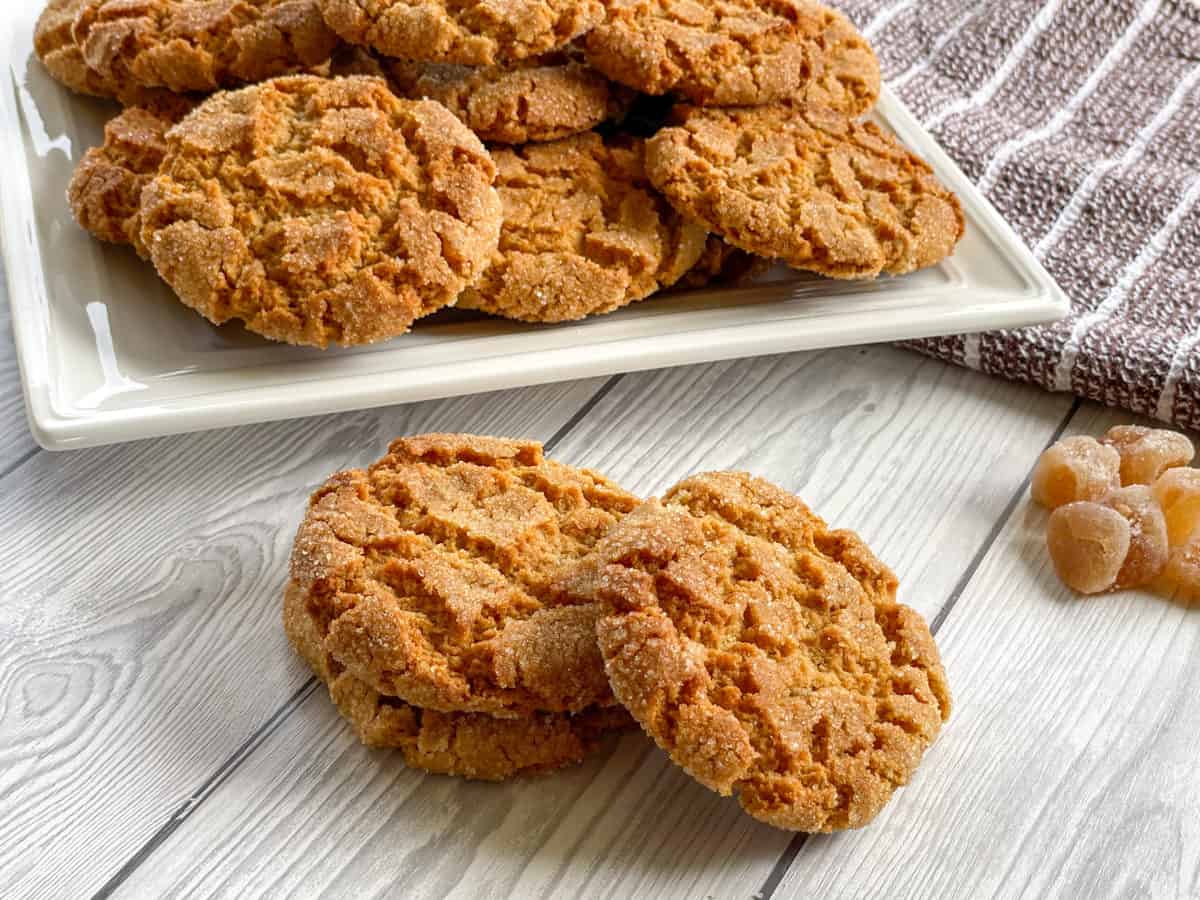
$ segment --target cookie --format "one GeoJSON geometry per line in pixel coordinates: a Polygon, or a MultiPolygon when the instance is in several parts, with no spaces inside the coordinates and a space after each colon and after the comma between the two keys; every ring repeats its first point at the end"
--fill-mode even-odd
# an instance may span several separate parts
{"type": "Polygon", "coordinates": [[[136,0],[84,0],[72,32],[87,65],[110,84],[164,87],[177,92],[209,91],[310,69],[327,63],[338,39],[325,24],[316,0],[136,0]]]}
{"type": "Polygon", "coordinates": [[[290,571],[326,631],[325,648],[342,667],[376,691],[428,709],[520,717],[537,711],[578,712],[592,706],[614,704],[594,638],[599,609],[593,604],[560,604],[546,593],[565,568],[587,553],[615,522],[638,504],[637,499],[597,474],[545,459],[539,443],[471,436],[435,434],[396,440],[385,457],[367,469],[338,473],[314,494],[296,539],[290,571]]]}
{"type": "Polygon", "coordinates": [[[393,63],[390,72],[394,89],[403,96],[432,99],[444,104],[485,142],[514,144],[551,141],[584,132],[609,119],[619,117],[632,101],[632,93],[612,83],[579,60],[559,53],[501,66],[472,67],[437,63],[393,63]]]}
{"type": "Polygon", "coordinates": [[[175,105],[161,104],[153,108],[131,107],[125,109],[106,124],[104,145],[88,150],[76,168],[68,189],[69,204],[77,222],[99,240],[121,244],[135,243],[139,226],[138,215],[142,190],[157,173],[167,149],[166,132],[189,112],[191,102],[181,97],[175,105]]]}
{"type": "Polygon", "coordinates": [[[597,623],[597,636],[614,694],[664,750],[697,781],[724,795],[736,791],[742,807],[753,816],[776,827],[820,833],[865,825],[882,809],[896,788],[906,783],[950,712],[950,698],[936,646],[922,617],[895,601],[896,578],[851,531],[832,531],[795,496],[762,480],[738,473],[714,473],[689,479],[625,517],[557,587],[566,598],[607,603],[610,612],[597,623]]]}
{"type": "Polygon", "coordinates": [[[439,103],[397,99],[380,78],[291,76],[211,97],[168,133],[168,149],[159,173],[142,192],[140,239],[157,270],[185,303],[216,324],[239,318],[249,330],[274,340],[315,346],[363,344],[405,333],[413,321],[452,302],[465,285],[476,279],[496,246],[501,220],[500,202],[492,186],[495,167],[479,140],[439,103]]]}
{"type": "Polygon", "coordinates": [[[539,713],[525,717],[502,719],[478,713],[444,713],[417,708],[393,697],[382,695],[341,667],[324,646],[325,636],[317,616],[310,610],[304,592],[293,583],[285,589],[284,626],[291,644],[325,685],[335,706],[367,747],[400,749],[407,765],[433,773],[493,781],[553,770],[580,762],[610,734],[637,726],[621,707],[591,708],[576,715],[539,713]]]}
{"type": "Polygon", "coordinates": [[[678,125],[664,129],[647,142],[647,171],[654,186],[680,211],[743,250],[835,278],[870,278],[885,272],[897,275],[935,264],[950,254],[963,233],[964,219],[957,198],[939,182],[928,165],[871,122],[857,122],[824,109],[774,105],[725,109],[685,108],[678,112],[678,125]]]}
{"type": "Polygon", "coordinates": [[[489,66],[526,59],[562,48],[603,20],[606,11],[601,0],[420,0],[319,0],[328,25],[347,42],[371,47],[386,55],[407,60],[489,66]]]}
{"type": "Polygon", "coordinates": [[[492,150],[498,168],[497,187],[503,204],[504,220],[499,246],[482,278],[460,297],[459,306],[530,322],[562,322],[616,309],[674,283],[694,265],[704,248],[706,231],[679,216],[650,186],[644,171],[644,144],[639,138],[606,142],[592,132],[555,142],[492,150]]]}
{"type": "Polygon", "coordinates": [[[802,92],[793,99],[807,106],[823,108],[853,116],[861,115],[875,106],[881,89],[881,74],[878,60],[868,41],[843,14],[827,8],[822,8],[823,27],[820,34],[815,40],[815,49],[810,57],[811,70],[802,92]]]}
{"type": "Polygon", "coordinates": [[[694,289],[711,286],[740,286],[748,284],[770,268],[771,261],[755,256],[730,245],[715,235],[709,235],[702,255],[678,283],[679,288],[694,289]]]}
{"type": "Polygon", "coordinates": [[[34,33],[34,51],[51,77],[75,92],[98,97],[113,97],[116,93],[116,86],[86,65],[82,51],[73,34],[75,20],[87,0],[50,0],[36,22],[34,33]]]}
{"type": "Polygon", "coordinates": [[[752,105],[802,97],[816,84],[825,101],[843,103],[837,109],[856,116],[874,103],[879,87],[879,65],[863,39],[848,42],[846,30],[855,31],[846,18],[811,0],[721,0],[700,4],[684,0],[613,0],[606,20],[587,35],[585,42],[588,62],[610,78],[648,94],[677,93],[698,105],[752,105]]]}

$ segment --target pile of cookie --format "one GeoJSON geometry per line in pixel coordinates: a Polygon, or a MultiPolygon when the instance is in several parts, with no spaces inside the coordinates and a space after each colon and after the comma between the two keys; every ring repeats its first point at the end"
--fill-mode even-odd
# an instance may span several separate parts
{"type": "Polygon", "coordinates": [[[912,774],[951,710],[949,693],[936,646],[922,617],[896,601],[897,579],[852,532],[832,530],[793,494],[743,473],[718,472],[689,478],[647,503],[597,473],[556,463],[535,442],[435,433],[400,439],[370,468],[336,473],[313,495],[296,538],[284,603],[284,630],[366,745],[399,749],[408,765],[436,773],[497,780],[576,764],[607,735],[639,725],[695,780],[725,795],[735,792],[746,812],[777,827],[818,833],[867,824],[912,774]]]}
{"type": "Polygon", "coordinates": [[[68,193],[79,224],[102,240],[133,245],[187,305],[217,324],[234,319],[268,339],[321,347],[367,343],[403,334],[420,318],[451,304],[528,322],[560,322],[608,312],[681,282],[691,286],[754,275],[768,259],[836,278],[869,278],[933,265],[951,252],[964,231],[960,205],[925,163],[862,117],[879,96],[879,67],[869,45],[844,16],[812,0],[702,0],[532,0],[521,2],[415,0],[50,0],[35,30],[35,49],[51,75],[78,92],[117,99],[126,108],[107,125],[104,144],[82,158],[68,193]]]}

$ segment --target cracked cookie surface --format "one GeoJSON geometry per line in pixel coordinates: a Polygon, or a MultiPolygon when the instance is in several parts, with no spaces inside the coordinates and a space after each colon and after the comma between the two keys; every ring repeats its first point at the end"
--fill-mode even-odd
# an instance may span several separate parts
{"type": "Polygon", "coordinates": [[[275,340],[321,347],[367,343],[405,333],[415,320],[446,305],[479,274],[496,245],[501,219],[500,203],[492,185],[495,167],[479,140],[439,103],[397,99],[380,78],[291,76],[211,97],[168,133],[169,147],[159,172],[142,193],[140,238],[152,261],[183,302],[216,324],[239,318],[249,330],[275,340]]]}
{"type": "Polygon", "coordinates": [[[673,760],[701,783],[725,795],[735,791],[746,812],[777,827],[813,832],[864,826],[882,809],[896,788],[906,783],[950,712],[950,699],[937,649],[922,617],[895,601],[896,579],[853,532],[831,530],[796,497],[767,482],[738,473],[716,473],[692,477],[624,518],[558,586],[565,596],[603,602],[610,611],[597,624],[598,639],[614,694],[673,760]]]}
{"type": "Polygon", "coordinates": [[[85,0],[74,25],[74,37],[88,66],[115,86],[163,87],[177,92],[208,91],[311,69],[327,62],[338,41],[323,19],[315,0],[85,0]]]}
{"type": "Polygon", "coordinates": [[[607,120],[619,116],[633,100],[627,89],[613,84],[590,67],[562,52],[502,66],[472,67],[449,64],[394,62],[388,71],[395,89],[403,96],[440,101],[484,141],[511,144],[552,141],[586,131],[607,120]]]}
{"type": "Polygon", "coordinates": [[[326,649],[345,669],[376,691],[427,709],[487,713],[504,717],[526,716],[535,711],[570,712],[613,703],[595,640],[596,605],[560,603],[547,592],[551,583],[639,501],[599,475],[545,459],[540,444],[466,435],[427,435],[396,440],[385,457],[367,469],[338,473],[315,493],[296,538],[291,574],[321,619],[326,649]]]}
{"type": "Polygon", "coordinates": [[[878,94],[879,66],[865,41],[849,42],[846,30],[855,31],[847,19],[812,0],[716,0],[699,4],[693,0],[614,0],[604,21],[585,37],[588,61],[610,78],[648,94],[677,93],[700,105],[753,105],[802,96],[814,85],[826,101],[845,104],[842,110],[855,116],[871,106],[878,94]]]}
{"type": "Polygon", "coordinates": [[[482,278],[463,293],[458,306],[530,322],[560,322],[611,311],[675,283],[699,258],[705,245],[706,230],[681,217],[651,188],[644,170],[644,144],[639,138],[606,142],[593,132],[554,142],[493,150],[504,217],[499,246],[482,278]]]}
{"type": "Polygon", "coordinates": [[[826,110],[774,104],[762,107],[717,109],[690,107],[677,111],[677,124],[662,130],[647,142],[647,170],[653,184],[682,213],[698,221],[735,246],[764,257],[781,259],[791,266],[838,278],[872,278],[882,273],[901,274],[938,263],[952,252],[963,232],[963,215],[956,196],[939,182],[928,165],[870,122],[857,122],[826,110]]]}
{"type": "Polygon", "coordinates": [[[319,0],[327,22],[342,38],[352,43],[369,46],[389,56],[407,60],[486,66],[525,59],[562,48],[602,20],[606,12],[601,0],[319,0]]]}
{"type": "Polygon", "coordinates": [[[326,687],[336,708],[367,747],[400,749],[407,765],[433,773],[493,781],[549,771],[578,763],[612,733],[636,727],[626,711],[618,707],[588,709],[578,714],[539,713],[519,718],[497,718],[479,713],[445,713],[422,709],[381,694],[343,668],[325,648],[325,634],[320,625],[320,613],[310,610],[305,593],[293,582],[285,589],[284,629],[292,645],[326,687]]]}
{"type": "Polygon", "coordinates": [[[76,168],[68,189],[68,201],[77,222],[97,239],[118,244],[137,243],[138,217],[142,190],[156,174],[167,150],[166,132],[185,116],[191,107],[190,101],[180,97],[173,105],[160,104],[154,108],[129,107],[106,123],[104,145],[89,149],[76,168]]]}
{"type": "Polygon", "coordinates": [[[87,0],[49,0],[36,22],[34,33],[34,48],[36,54],[53,78],[75,92],[100,97],[114,97],[117,92],[116,86],[85,63],[82,49],[74,37],[74,23],[87,0]]]}

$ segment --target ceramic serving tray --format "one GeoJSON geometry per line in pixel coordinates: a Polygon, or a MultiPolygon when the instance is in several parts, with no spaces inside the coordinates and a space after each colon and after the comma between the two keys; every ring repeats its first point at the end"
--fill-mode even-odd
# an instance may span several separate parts
{"type": "Polygon", "coordinates": [[[897,99],[885,88],[875,117],[932,165],[943,182],[959,194],[967,220],[966,234],[952,258],[927,271],[865,283],[829,281],[778,267],[751,286],[666,293],[603,317],[566,325],[532,326],[452,311],[433,316],[402,338],[360,349],[320,351],[268,343],[233,324],[216,328],[179,303],[133,250],[99,244],[74,224],[64,195],[75,164],[88,147],[101,142],[103,122],[116,111],[110,104],[74,96],[47,77],[32,52],[32,30],[43,0],[19,0],[0,25],[0,160],[0,223],[15,335],[31,430],[40,444],[49,449],[75,448],[180,432],[348,410],[619,372],[839,345],[868,343],[1037,323],[1065,315],[1068,302],[1027,248],[897,99]]]}

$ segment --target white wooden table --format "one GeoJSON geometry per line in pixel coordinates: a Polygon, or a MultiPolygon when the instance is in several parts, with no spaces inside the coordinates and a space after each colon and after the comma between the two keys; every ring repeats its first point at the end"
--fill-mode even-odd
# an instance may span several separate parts
{"type": "Polygon", "coordinates": [[[35,448],[25,428],[6,304],[0,305],[0,827],[0,897],[282,896],[807,898],[812,897],[1200,897],[1200,609],[1134,592],[1082,601],[1058,585],[1040,548],[1044,515],[1027,501],[1028,473],[1041,448],[1065,432],[1098,432],[1125,416],[983,377],[889,347],[836,350],[669,370],[53,455],[35,448]],[[799,837],[762,826],[685,776],[638,734],[577,769],[534,781],[478,785],[405,770],[395,754],[361,748],[285,643],[278,617],[288,550],[306,495],[328,472],[372,461],[396,434],[437,429],[529,436],[546,441],[558,459],[602,469],[635,491],[651,495],[692,471],[745,468],[797,491],[831,522],[858,530],[902,578],[901,596],[933,623],[955,695],[955,713],[911,785],[866,830],[830,837],[799,837]]]}

